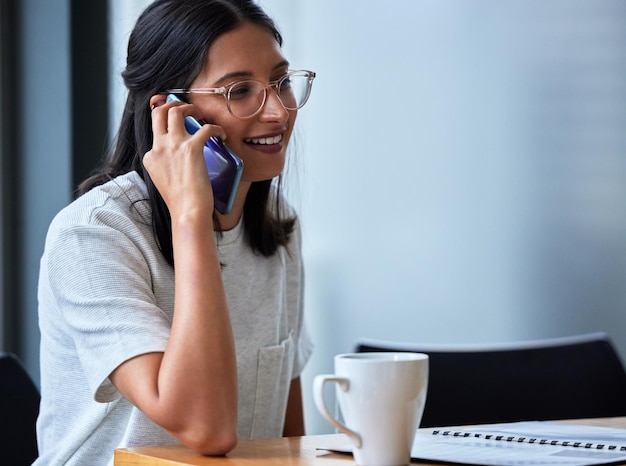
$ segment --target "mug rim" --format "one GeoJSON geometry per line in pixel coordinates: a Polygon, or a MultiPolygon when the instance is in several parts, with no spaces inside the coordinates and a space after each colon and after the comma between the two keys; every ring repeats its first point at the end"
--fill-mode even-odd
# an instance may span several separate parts
{"type": "Polygon", "coordinates": [[[418,352],[396,351],[391,351],[387,352],[379,352],[343,353],[335,356],[335,360],[348,360],[357,362],[358,361],[365,363],[387,362],[392,361],[396,362],[411,361],[420,361],[429,359],[428,354],[418,352]]]}

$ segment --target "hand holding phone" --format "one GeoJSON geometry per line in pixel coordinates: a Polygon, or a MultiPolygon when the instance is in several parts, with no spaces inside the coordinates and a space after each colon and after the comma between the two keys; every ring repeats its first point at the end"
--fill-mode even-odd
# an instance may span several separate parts
{"type": "MultiPolygon", "coordinates": [[[[243,161],[227,147],[222,140],[216,137],[212,137],[205,142],[203,150],[205,162],[211,182],[214,198],[214,203],[217,210],[223,214],[228,214],[232,209],[234,199],[241,177],[243,169],[243,161]]],[[[190,116],[184,117],[185,128],[189,134],[194,134],[204,123],[190,116]]],[[[180,98],[172,93],[167,96],[167,101],[174,101],[186,103],[180,98]]]]}

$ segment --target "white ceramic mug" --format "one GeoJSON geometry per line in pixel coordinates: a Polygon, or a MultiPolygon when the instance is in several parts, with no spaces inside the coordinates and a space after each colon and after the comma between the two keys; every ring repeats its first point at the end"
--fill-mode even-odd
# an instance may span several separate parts
{"type": "Polygon", "coordinates": [[[356,463],[363,466],[390,466],[405,465],[410,462],[410,452],[415,434],[421,420],[427,393],[429,360],[427,354],[413,353],[386,352],[388,353],[352,353],[334,356],[335,374],[329,375],[319,375],[315,377],[313,387],[314,401],[321,414],[328,422],[347,435],[353,445],[353,452],[356,463]],[[328,382],[337,383],[337,397],[345,424],[336,419],[327,408],[324,398],[324,385],[328,382]]]}

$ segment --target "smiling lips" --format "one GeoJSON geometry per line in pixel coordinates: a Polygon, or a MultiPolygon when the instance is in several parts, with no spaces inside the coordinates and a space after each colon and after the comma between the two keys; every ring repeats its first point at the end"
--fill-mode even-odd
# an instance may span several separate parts
{"type": "Polygon", "coordinates": [[[277,144],[282,141],[282,135],[277,135],[277,136],[261,138],[257,138],[245,139],[245,142],[248,143],[262,145],[268,145],[277,144]]]}

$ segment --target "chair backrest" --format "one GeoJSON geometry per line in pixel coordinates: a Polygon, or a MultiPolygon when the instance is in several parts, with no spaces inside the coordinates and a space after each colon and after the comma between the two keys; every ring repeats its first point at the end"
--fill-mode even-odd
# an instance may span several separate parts
{"type": "Polygon", "coordinates": [[[0,353],[0,451],[2,451],[2,464],[21,466],[31,465],[38,455],[36,435],[36,421],[39,411],[40,393],[18,359],[13,353],[0,353]]]}
{"type": "Polygon", "coordinates": [[[426,352],[429,356],[429,388],[421,427],[493,423],[527,420],[546,420],[622,416],[626,415],[626,372],[607,335],[600,332],[585,335],[502,345],[471,345],[463,346],[423,345],[374,340],[359,340],[356,352],[393,351],[426,352]]]}

